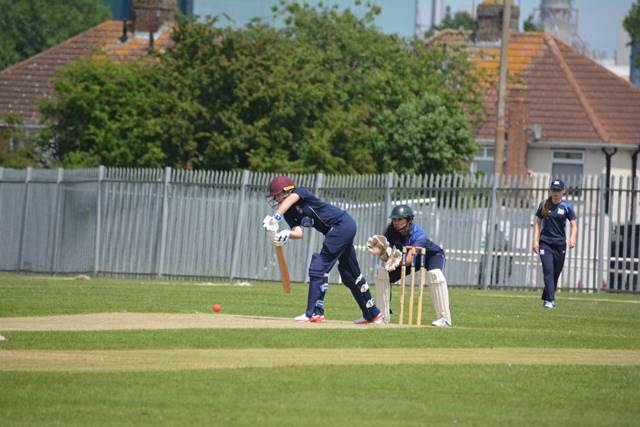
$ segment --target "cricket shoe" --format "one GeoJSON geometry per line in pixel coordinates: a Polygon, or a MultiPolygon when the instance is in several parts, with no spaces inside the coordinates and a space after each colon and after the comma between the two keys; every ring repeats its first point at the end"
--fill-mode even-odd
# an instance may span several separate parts
{"type": "Polygon", "coordinates": [[[365,319],[363,316],[353,322],[355,324],[380,324],[384,323],[384,315],[380,312],[370,320],[365,319]]]}
{"type": "Polygon", "coordinates": [[[544,308],[548,308],[551,309],[555,308],[555,302],[551,301],[544,301],[543,306],[544,308]]]}
{"type": "Polygon", "coordinates": [[[447,319],[443,317],[432,322],[432,326],[437,327],[443,328],[450,327],[452,326],[451,322],[447,319]]]}
{"type": "Polygon", "coordinates": [[[325,316],[323,315],[319,315],[315,314],[310,317],[306,316],[306,314],[302,314],[302,315],[296,317],[293,319],[297,322],[298,322],[320,323],[325,321],[325,316]]]}

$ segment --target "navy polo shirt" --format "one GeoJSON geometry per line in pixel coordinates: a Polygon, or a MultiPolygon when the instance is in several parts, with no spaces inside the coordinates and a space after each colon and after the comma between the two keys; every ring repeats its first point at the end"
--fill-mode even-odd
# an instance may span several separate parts
{"type": "Polygon", "coordinates": [[[541,219],[542,228],[540,236],[540,241],[548,244],[559,245],[566,245],[566,224],[567,220],[571,221],[577,218],[573,207],[567,202],[563,200],[556,204],[552,204],[547,218],[543,217],[542,213],[543,201],[539,206],[535,215],[541,219]]]}
{"type": "Polygon", "coordinates": [[[403,236],[398,232],[392,229],[392,224],[388,229],[385,235],[391,246],[401,250],[405,246],[416,246],[426,248],[427,255],[431,255],[435,253],[444,253],[443,249],[428,238],[424,229],[419,224],[411,223],[409,233],[405,236],[403,236]]]}
{"type": "Polygon", "coordinates": [[[290,207],[284,215],[284,218],[291,229],[297,226],[308,227],[312,227],[326,235],[332,227],[341,221],[345,211],[318,198],[307,187],[298,187],[291,191],[301,197],[295,204],[290,207]]]}

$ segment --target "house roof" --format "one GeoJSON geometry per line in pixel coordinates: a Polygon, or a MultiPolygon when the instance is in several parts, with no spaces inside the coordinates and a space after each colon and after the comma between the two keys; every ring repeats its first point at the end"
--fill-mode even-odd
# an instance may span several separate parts
{"type": "MultiPolygon", "coordinates": [[[[545,33],[524,32],[511,34],[509,42],[508,59],[508,90],[516,85],[524,89],[528,114],[527,127],[537,124],[542,127],[542,141],[557,143],[640,145],[640,89],[623,79],[566,44],[545,33]]],[[[499,46],[470,45],[469,49],[472,60],[492,84],[488,85],[483,96],[488,118],[476,129],[476,138],[495,139],[495,129],[497,98],[496,92],[500,53],[499,46]]],[[[455,44],[460,42],[455,38],[455,44]]]]}
{"type": "MultiPolygon", "coordinates": [[[[26,60],[0,71],[0,115],[9,114],[15,114],[21,117],[25,124],[38,124],[37,99],[51,96],[53,89],[51,82],[59,68],[80,57],[91,55],[97,52],[104,52],[114,60],[127,61],[138,59],[147,54],[149,46],[149,33],[141,35],[128,33],[128,40],[123,43],[119,39],[122,34],[122,21],[109,20],[100,24],[26,60]]],[[[157,51],[164,51],[171,43],[170,35],[171,31],[169,26],[164,26],[154,36],[154,46],[157,51]]]]}

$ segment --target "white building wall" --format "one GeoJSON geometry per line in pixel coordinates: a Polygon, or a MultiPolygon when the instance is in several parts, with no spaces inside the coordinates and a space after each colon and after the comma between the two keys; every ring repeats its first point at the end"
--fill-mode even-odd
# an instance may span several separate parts
{"type": "Polygon", "coordinates": [[[534,174],[544,174],[549,175],[551,172],[551,163],[552,151],[547,147],[535,147],[529,146],[527,154],[527,167],[530,172],[534,174]]]}
{"type": "MultiPolygon", "coordinates": [[[[566,148],[538,147],[530,145],[527,154],[527,166],[529,171],[533,174],[538,175],[538,174],[551,175],[553,160],[553,152],[557,150],[570,150],[566,148]]],[[[576,150],[583,152],[583,175],[605,174],[606,170],[606,156],[599,147],[595,149],[576,150]]],[[[611,157],[611,175],[626,177],[631,176],[631,156],[636,147],[631,150],[618,148],[618,152],[611,157]]],[[[638,167],[640,173],[640,155],[638,167]]]]}

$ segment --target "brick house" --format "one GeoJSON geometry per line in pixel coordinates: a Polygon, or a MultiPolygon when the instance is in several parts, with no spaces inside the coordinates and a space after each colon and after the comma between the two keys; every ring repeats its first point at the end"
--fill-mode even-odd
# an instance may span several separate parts
{"type": "MultiPolygon", "coordinates": [[[[512,29],[508,49],[508,80],[507,87],[505,173],[513,175],[586,175],[607,173],[619,176],[636,176],[640,146],[640,89],[621,78],[564,43],[545,33],[529,32],[517,32],[518,10],[515,6],[512,16],[512,29]]],[[[497,78],[499,67],[502,6],[482,4],[478,7],[478,32],[474,35],[452,30],[445,30],[425,42],[431,45],[465,46],[475,64],[492,83],[482,96],[487,112],[486,120],[474,132],[481,149],[472,165],[472,170],[493,173],[494,147],[497,103],[497,78]]]]}
{"type": "MultiPolygon", "coordinates": [[[[171,43],[170,36],[175,16],[176,0],[137,0],[134,6],[135,21],[122,21],[112,20],[106,21],[55,46],[21,62],[0,71],[0,117],[7,115],[15,115],[21,119],[26,130],[41,128],[40,120],[37,109],[37,99],[51,97],[53,91],[52,80],[61,67],[80,57],[104,53],[114,60],[125,61],[137,60],[148,54],[151,48],[162,53],[171,43]]],[[[9,125],[0,119],[0,127],[9,125]]]]}

